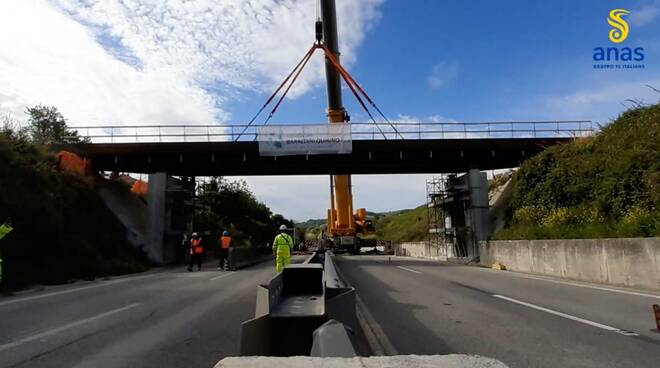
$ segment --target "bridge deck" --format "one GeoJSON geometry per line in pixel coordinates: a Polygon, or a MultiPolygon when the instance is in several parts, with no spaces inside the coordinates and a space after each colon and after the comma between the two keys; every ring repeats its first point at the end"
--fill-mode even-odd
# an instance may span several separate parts
{"type": "Polygon", "coordinates": [[[560,137],[556,138],[488,138],[454,139],[390,140],[354,140],[352,154],[283,156],[278,157],[260,156],[257,142],[202,142],[138,143],[112,143],[80,144],[68,147],[92,160],[95,168],[99,170],[141,173],[166,172],[172,175],[199,176],[266,175],[362,174],[393,174],[461,172],[473,167],[486,170],[516,167],[524,160],[550,146],[571,140],[571,138],[560,137]]]}

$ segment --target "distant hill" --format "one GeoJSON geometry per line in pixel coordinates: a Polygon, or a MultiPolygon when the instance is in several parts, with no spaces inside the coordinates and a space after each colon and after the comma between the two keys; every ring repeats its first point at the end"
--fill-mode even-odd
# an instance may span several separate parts
{"type": "Polygon", "coordinates": [[[428,217],[426,204],[413,209],[409,209],[387,212],[377,217],[375,222],[376,234],[376,239],[389,240],[394,242],[415,241],[419,241],[427,239],[428,227],[428,217]]]}
{"type": "MultiPolygon", "coordinates": [[[[425,204],[414,209],[407,209],[382,212],[367,212],[367,214],[374,222],[376,230],[375,236],[370,236],[380,239],[398,242],[405,241],[416,241],[425,239],[427,231],[427,214],[425,204]]],[[[320,227],[324,227],[326,223],[326,219],[310,219],[304,222],[296,223],[296,227],[305,228],[311,236],[316,236],[320,227]]]]}

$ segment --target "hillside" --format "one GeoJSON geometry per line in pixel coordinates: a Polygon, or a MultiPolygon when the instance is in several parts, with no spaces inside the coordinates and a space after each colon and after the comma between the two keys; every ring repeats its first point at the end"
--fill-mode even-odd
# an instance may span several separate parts
{"type": "Polygon", "coordinates": [[[427,208],[425,204],[413,209],[390,212],[376,218],[375,224],[376,230],[376,236],[378,239],[389,240],[394,242],[413,241],[418,241],[426,239],[428,231],[427,208]]]}
{"type": "Polygon", "coordinates": [[[570,143],[552,147],[524,162],[513,176],[513,193],[508,226],[496,234],[495,238],[506,239],[629,237],[660,236],[660,104],[627,110],[594,137],[575,140],[570,143]]]}
{"type": "MultiPolygon", "coordinates": [[[[414,209],[408,209],[383,212],[367,212],[368,217],[373,220],[376,230],[376,234],[367,236],[367,238],[376,238],[384,240],[391,240],[396,242],[407,241],[416,241],[425,239],[427,231],[427,216],[425,204],[414,209]]],[[[326,219],[310,219],[306,221],[295,224],[297,228],[305,229],[307,239],[317,239],[321,230],[325,230],[326,224],[326,219]]]]}
{"type": "Polygon", "coordinates": [[[15,230],[0,241],[0,250],[3,260],[3,278],[0,286],[3,290],[20,288],[33,284],[50,284],[63,283],[75,279],[86,279],[106,275],[142,271],[147,267],[144,256],[128,244],[123,227],[98,196],[92,184],[75,177],[57,171],[53,156],[40,145],[32,142],[25,136],[4,128],[0,133],[0,222],[10,219],[15,230]]]}

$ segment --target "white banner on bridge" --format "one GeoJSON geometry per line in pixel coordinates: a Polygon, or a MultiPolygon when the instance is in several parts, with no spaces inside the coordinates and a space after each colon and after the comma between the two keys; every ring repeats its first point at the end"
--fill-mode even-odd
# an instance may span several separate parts
{"type": "Polygon", "coordinates": [[[351,128],[350,124],[344,123],[338,123],[334,124],[304,125],[283,125],[263,126],[258,128],[258,132],[259,152],[261,156],[308,155],[321,154],[350,154],[352,151],[352,143],[351,128]]]}

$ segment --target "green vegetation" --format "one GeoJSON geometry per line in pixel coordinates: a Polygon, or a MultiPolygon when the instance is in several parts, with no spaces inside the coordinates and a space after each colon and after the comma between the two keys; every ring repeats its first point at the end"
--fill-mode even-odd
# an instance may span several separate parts
{"type": "MultiPolygon", "coordinates": [[[[144,256],[127,243],[123,227],[96,194],[92,184],[73,176],[57,171],[54,158],[40,142],[52,142],[62,138],[52,135],[45,130],[35,140],[32,135],[35,126],[20,130],[7,123],[0,133],[0,222],[11,217],[14,230],[0,242],[0,253],[3,259],[3,278],[0,287],[4,290],[14,290],[34,284],[54,284],[65,283],[75,279],[89,279],[100,276],[138,272],[146,269],[146,261],[144,256]]],[[[48,121],[40,120],[43,126],[48,126],[48,121]]],[[[67,132],[65,128],[56,133],[67,132]]],[[[31,123],[35,116],[31,114],[31,123]]]]}
{"type": "Polygon", "coordinates": [[[552,147],[526,161],[513,176],[513,193],[509,225],[495,235],[496,239],[592,238],[615,237],[643,237],[660,236],[660,104],[627,110],[594,137],[576,140],[570,143],[552,147]]]}
{"type": "Polygon", "coordinates": [[[427,239],[428,229],[428,217],[426,205],[422,205],[414,209],[397,211],[375,216],[376,238],[395,242],[414,241],[419,241],[427,239]]]}
{"type": "Polygon", "coordinates": [[[285,223],[290,229],[293,225],[292,221],[286,219],[281,215],[272,213],[267,206],[256,199],[244,181],[229,181],[221,177],[216,177],[198,187],[197,200],[197,211],[195,215],[195,231],[208,232],[214,237],[218,236],[225,230],[229,230],[236,246],[247,246],[254,245],[260,247],[272,241],[277,232],[280,225],[285,223]]]}

